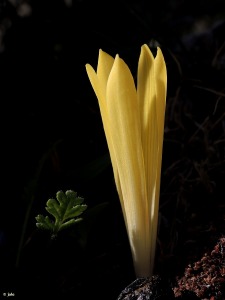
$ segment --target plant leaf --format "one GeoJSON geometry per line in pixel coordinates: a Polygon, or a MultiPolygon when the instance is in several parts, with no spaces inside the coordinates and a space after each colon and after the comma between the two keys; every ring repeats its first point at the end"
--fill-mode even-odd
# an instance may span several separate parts
{"type": "Polygon", "coordinates": [[[82,218],[76,218],[79,216],[87,209],[87,204],[82,204],[84,201],[84,199],[80,197],[77,197],[77,193],[71,190],[67,190],[65,193],[62,191],[58,191],[56,194],[56,200],[51,198],[47,201],[46,206],[46,211],[53,216],[55,220],[51,220],[48,216],[44,216],[39,214],[36,218],[37,222],[36,224],[37,228],[51,231],[54,236],[56,236],[58,232],[82,220],[82,218]]]}

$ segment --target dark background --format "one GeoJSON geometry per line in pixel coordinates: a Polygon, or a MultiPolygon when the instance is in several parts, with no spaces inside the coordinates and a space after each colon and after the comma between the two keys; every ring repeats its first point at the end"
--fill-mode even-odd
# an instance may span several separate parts
{"type": "Polygon", "coordinates": [[[89,63],[96,69],[99,48],[114,56],[118,53],[127,63],[135,77],[141,44],[147,43],[153,49],[154,41],[160,44],[167,65],[168,85],[160,205],[160,217],[155,272],[165,274],[171,278],[182,273],[186,264],[200,256],[224,233],[225,134],[225,5],[223,0],[206,1],[164,0],[152,1],[78,1],[72,0],[18,1],[0,0],[0,41],[1,161],[2,195],[0,205],[0,298],[4,293],[13,292],[18,299],[38,299],[44,296],[53,297],[58,296],[62,299],[116,299],[121,291],[135,278],[130,251],[115,185],[97,101],[86,73],[85,64],[89,63]],[[34,217],[39,213],[46,214],[45,205],[48,198],[54,198],[57,190],[75,190],[88,206],[83,222],[59,235],[56,240],[51,240],[48,233],[37,230],[34,217]]]}

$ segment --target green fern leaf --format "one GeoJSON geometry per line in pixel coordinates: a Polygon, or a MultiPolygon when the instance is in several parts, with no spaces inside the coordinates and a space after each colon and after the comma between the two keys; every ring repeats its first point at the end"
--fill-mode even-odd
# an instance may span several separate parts
{"type": "Polygon", "coordinates": [[[51,220],[48,216],[44,217],[43,215],[38,215],[36,218],[37,223],[36,224],[37,228],[46,230],[51,231],[53,237],[55,237],[59,231],[69,227],[74,224],[79,222],[83,219],[78,217],[87,209],[87,205],[83,204],[84,199],[80,197],[77,197],[77,193],[71,190],[69,190],[64,193],[63,191],[58,191],[56,194],[56,199],[58,200],[53,199],[49,199],[46,204],[45,208],[48,213],[53,216],[55,220],[51,220]]]}

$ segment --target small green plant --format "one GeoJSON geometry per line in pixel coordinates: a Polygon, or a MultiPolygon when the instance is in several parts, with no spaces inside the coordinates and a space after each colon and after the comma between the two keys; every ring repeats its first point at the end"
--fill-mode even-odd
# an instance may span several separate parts
{"type": "Polygon", "coordinates": [[[46,209],[48,213],[52,215],[55,219],[55,221],[51,220],[48,216],[44,216],[40,214],[36,216],[36,224],[37,228],[47,230],[51,232],[51,237],[54,238],[57,236],[58,232],[69,227],[74,224],[79,222],[83,219],[79,216],[87,209],[87,205],[83,204],[84,199],[80,197],[77,197],[77,193],[71,190],[67,190],[65,193],[62,191],[58,191],[56,194],[56,199],[58,200],[53,199],[49,199],[46,204],[46,209]]]}

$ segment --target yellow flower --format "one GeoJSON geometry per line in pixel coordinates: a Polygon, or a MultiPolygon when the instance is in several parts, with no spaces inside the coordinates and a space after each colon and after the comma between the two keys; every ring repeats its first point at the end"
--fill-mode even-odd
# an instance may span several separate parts
{"type": "Polygon", "coordinates": [[[130,244],[136,276],[141,277],[147,277],[153,274],[154,261],[157,235],[159,200],[161,169],[165,111],[166,103],[167,73],[162,51],[157,47],[157,56],[153,56],[148,46],[144,44],[141,48],[138,66],[137,87],[136,89],[133,77],[126,63],[117,54],[115,59],[100,49],[98,61],[97,72],[87,63],[86,67],[87,73],[98,100],[104,128],[111,159],[115,181],[122,209],[130,244]]]}

